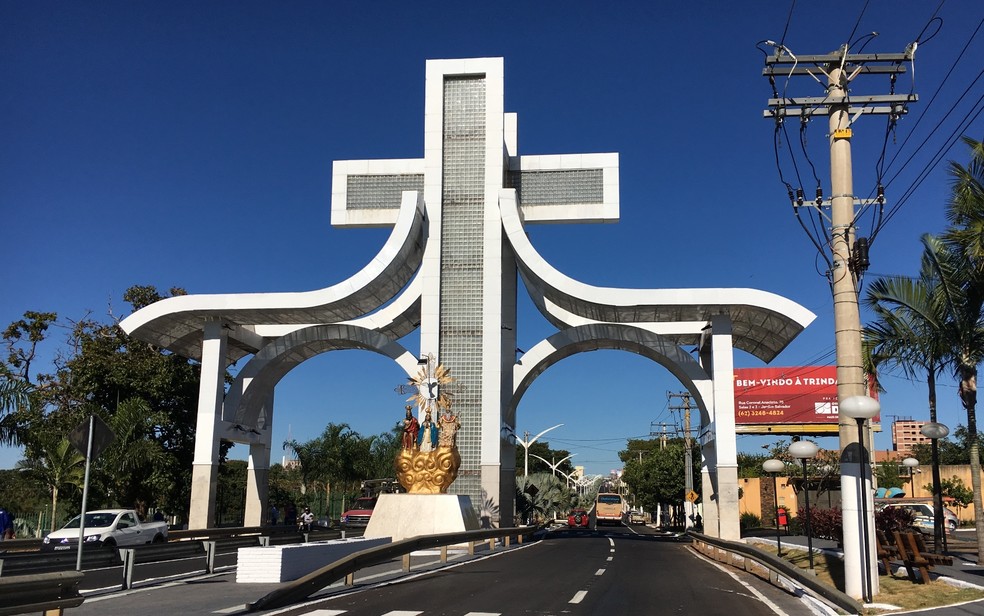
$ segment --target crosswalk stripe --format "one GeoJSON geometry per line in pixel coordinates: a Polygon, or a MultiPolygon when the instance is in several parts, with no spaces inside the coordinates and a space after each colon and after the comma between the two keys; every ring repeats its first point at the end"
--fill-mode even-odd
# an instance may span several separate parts
{"type": "Polygon", "coordinates": [[[398,610],[394,611],[391,611],[384,614],[381,616],[418,616],[424,612],[420,611],[411,611],[398,610]]]}
{"type": "Polygon", "coordinates": [[[339,616],[347,611],[345,610],[336,610],[324,609],[320,609],[314,611],[307,614],[307,616],[339,616]]]}
{"type": "Polygon", "coordinates": [[[501,616],[501,613],[478,612],[470,612],[466,614],[464,615],[466,616],[501,616]]]}

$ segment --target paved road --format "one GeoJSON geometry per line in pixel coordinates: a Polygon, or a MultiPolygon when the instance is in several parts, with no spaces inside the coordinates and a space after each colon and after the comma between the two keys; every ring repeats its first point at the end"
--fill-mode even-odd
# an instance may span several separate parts
{"type": "MultiPolygon", "coordinates": [[[[684,544],[636,534],[653,532],[638,528],[607,528],[597,532],[553,532],[544,541],[473,557],[461,556],[453,566],[408,577],[401,574],[397,563],[359,575],[360,588],[353,592],[337,585],[327,590],[330,596],[295,607],[268,613],[325,616],[371,616],[399,614],[403,616],[517,614],[623,615],[644,614],[700,614],[704,616],[759,616],[765,614],[804,614],[807,610],[802,603],[753,577],[724,569],[699,557],[684,544]]],[[[227,574],[129,593],[90,597],[72,616],[130,614],[146,612],[197,614],[243,614],[242,606],[263,596],[277,585],[243,585],[227,574]]],[[[415,572],[427,561],[436,561],[435,555],[415,558],[415,572]]]]}

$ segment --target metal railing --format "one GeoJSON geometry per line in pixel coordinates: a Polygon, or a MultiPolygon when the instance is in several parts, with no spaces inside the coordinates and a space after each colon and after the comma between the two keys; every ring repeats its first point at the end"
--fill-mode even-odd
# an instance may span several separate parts
{"type": "Polygon", "coordinates": [[[410,572],[410,553],[419,550],[441,548],[441,562],[447,562],[447,545],[468,544],[469,554],[473,554],[477,544],[488,542],[489,550],[494,550],[496,539],[502,538],[506,547],[510,545],[511,538],[515,536],[520,544],[524,537],[532,537],[541,527],[529,526],[525,527],[468,531],[416,537],[359,551],[286,584],[247,606],[248,612],[278,608],[302,601],[338,580],[345,579],[348,585],[354,584],[354,575],[358,570],[402,557],[403,571],[410,572]]]}
{"type": "MultiPolygon", "coordinates": [[[[707,548],[714,548],[719,552],[738,554],[757,563],[775,574],[783,576],[799,585],[815,596],[836,607],[844,610],[851,614],[862,614],[863,610],[861,604],[847,595],[825,584],[783,559],[745,543],[729,541],[697,533],[692,531],[687,533],[693,540],[695,549],[718,561],[737,566],[733,559],[707,548]]],[[[775,582],[770,575],[769,582],[775,582]]],[[[745,569],[753,572],[745,564],[745,569]]]]}
{"type": "Polygon", "coordinates": [[[79,592],[78,586],[83,577],[81,572],[69,571],[0,578],[0,616],[4,616],[32,612],[37,613],[74,607],[83,604],[84,598],[79,592]]]}

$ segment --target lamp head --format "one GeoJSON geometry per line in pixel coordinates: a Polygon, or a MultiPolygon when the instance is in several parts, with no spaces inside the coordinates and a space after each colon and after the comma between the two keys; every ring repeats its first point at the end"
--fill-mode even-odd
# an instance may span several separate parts
{"type": "Polygon", "coordinates": [[[949,430],[947,426],[943,424],[935,422],[928,422],[921,427],[920,432],[922,435],[934,440],[944,438],[949,434],[949,430]]]}
{"type": "Polygon", "coordinates": [[[781,472],[785,470],[785,463],[780,460],[776,459],[770,459],[763,462],[763,468],[765,472],[772,473],[777,473],[781,472]]]}
{"type": "Polygon", "coordinates": [[[819,449],[817,445],[809,441],[802,440],[791,444],[788,450],[790,455],[798,459],[805,460],[815,457],[819,449]]]}
{"type": "Polygon", "coordinates": [[[901,461],[903,465],[911,469],[917,468],[920,464],[917,459],[910,457],[905,458],[901,461]]]}
{"type": "Polygon", "coordinates": [[[839,405],[839,414],[856,419],[869,419],[877,415],[880,411],[880,405],[878,401],[868,396],[859,395],[845,398],[839,405]]]}

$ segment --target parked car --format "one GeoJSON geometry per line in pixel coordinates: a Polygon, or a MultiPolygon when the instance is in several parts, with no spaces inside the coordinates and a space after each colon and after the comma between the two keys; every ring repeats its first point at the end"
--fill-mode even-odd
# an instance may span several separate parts
{"type": "Polygon", "coordinates": [[[379,497],[371,496],[373,497],[360,497],[353,501],[352,506],[341,515],[340,524],[341,528],[362,527],[367,526],[371,517],[373,509],[379,497]]]}
{"type": "MultiPolygon", "coordinates": [[[[912,511],[915,516],[914,527],[924,533],[932,534],[934,529],[934,507],[931,503],[917,502],[899,502],[895,503],[886,503],[880,506],[883,508],[903,508],[912,511]]],[[[953,533],[959,525],[959,520],[956,514],[944,506],[944,526],[947,532],[953,533]]]]}
{"type": "Polygon", "coordinates": [[[583,509],[573,509],[568,516],[568,524],[569,528],[589,528],[589,513],[583,509]]]}
{"type": "MultiPolygon", "coordinates": [[[[109,509],[86,512],[83,532],[85,545],[119,547],[155,543],[164,543],[167,539],[168,528],[166,522],[141,522],[135,511],[123,509],[109,509]]],[[[42,549],[51,551],[70,550],[78,545],[81,516],[75,516],[63,528],[50,533],[43,539],[42,549]]]]}

